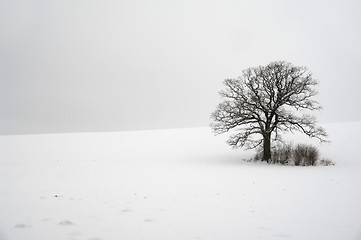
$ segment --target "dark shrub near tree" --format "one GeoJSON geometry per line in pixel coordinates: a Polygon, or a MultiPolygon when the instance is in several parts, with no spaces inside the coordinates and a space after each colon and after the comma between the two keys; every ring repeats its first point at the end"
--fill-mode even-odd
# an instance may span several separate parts
{"type": "MultiPolygon", "coordinates": [[[[271,159],[271,163],[284,165],[307,166],[314,166],[318,164],[321,165],[333,165],[333,161],[327,160],[327,162],[323,159],[320,160],[319,155],[320,157],[319,151],[316,147],[311,145],[305,144],[298,144],[294,146],[290,143],[279,143],[271,148],[271,153],[272,157],[271,159]]],[[[258,151],[254,158],[254,161],[258,161],[262,159],[263,153],[263,149],[258,149],[258,151]]]]}
{"type": "Polygon", "coordinates": [[[298,144],[294,150],[294,157],[293,155],[295,165],[300,165],[305,166],[316,165],[317,161],[319,157],[319,152],[317,148],[309,145],[302,144],[298,144]]]}

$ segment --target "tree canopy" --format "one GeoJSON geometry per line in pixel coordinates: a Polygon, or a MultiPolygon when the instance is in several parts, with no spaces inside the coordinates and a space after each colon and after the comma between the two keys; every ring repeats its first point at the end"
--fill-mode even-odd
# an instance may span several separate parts
{"type": "Polygon", "coordinates": [[[228,132],[231,130],[235,132],[229,139],[228,142],[232,147],[247,147],[248,149],[255,148],[263,144],[263,160],[269,161],[271,157],[271,140],[280,140],[280,133],[291,131],[298,131],[303,133],[312,138],[317,138],[321,141],[325,141],[326,133],[321,127],[316,126],[316,118],[308,113],[312,110],[320,110],[322,106],[313,98],[318,94],[314,88],[318,83],[306,67],[295,66],[290,63],[283,61],[272,62],[266,66],[261,66],[245,69],[240,77],[233,79],[227,79],[224,81],[225,89],[219,92],[223,100],[212,115],[213,122],[211,126],[216,134],[228,132]]]}

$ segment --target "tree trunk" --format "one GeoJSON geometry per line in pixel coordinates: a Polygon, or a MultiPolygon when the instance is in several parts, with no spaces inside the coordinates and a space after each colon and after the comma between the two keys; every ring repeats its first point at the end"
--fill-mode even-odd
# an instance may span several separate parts
{"type": "Polygon", "coordinates": [[[269,163],[271,159],[271,133],[270,133],[263,135],[263,156],[262,161],[267,161],[269,163]]]}

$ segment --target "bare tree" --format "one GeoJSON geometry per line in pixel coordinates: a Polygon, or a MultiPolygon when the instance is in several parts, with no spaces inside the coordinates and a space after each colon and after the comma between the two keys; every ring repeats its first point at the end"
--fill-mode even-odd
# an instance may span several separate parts
{"type": "Polygon", "coordinates": [[[229,138],[228,143],[234,147],[245,147],[249,149],[255,148],[263,144],[263,156],[262,161],[270,161],[271,157],[271,140],[280,140],[280,132],[295,131],[299,131],[312,138],[317,138],[321,141],[325,141],[326,133],[321,127],[316,127],[316,118],[308,114],[309,110],[318,110],[322,107],[312,98],[318,93],[313,89],[318,83],[313,77],[306,67],[299,67],[283,61],[273,62],[266,66],[262,66],[251,68],[244,70],[242,75],[236,79],[227,79],[224,81],[225,89],[219,93],[224,100],[218,106],[216,110],[212,115],[214,121],[211,126],[216,134],[224,133],[234,129],[237,132],[229,138]]]}

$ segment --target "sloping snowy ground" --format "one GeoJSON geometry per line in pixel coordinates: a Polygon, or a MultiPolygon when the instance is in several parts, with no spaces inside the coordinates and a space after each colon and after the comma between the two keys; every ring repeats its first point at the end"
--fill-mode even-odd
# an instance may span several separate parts
{"type": "MultiPolygon", "coordinates": [[[[87,240],[138,239],[278,239],[348,239],[361,240],[361,161],[359,152],[361,129],[361,122],[324,125],[330,135],[331,144],[320,146],[324,155],[336,162],[336,166],[296,167],[242,162],[254,153],[231,149],[224,143],[226,136],[214,136],[207,128],[105,133],[81,133],[14,136],[0,136],[0,240],[28,240],[71,239],[87,240]]],[[[293,136],[295,142],[304,138],[293,136]]]]}

